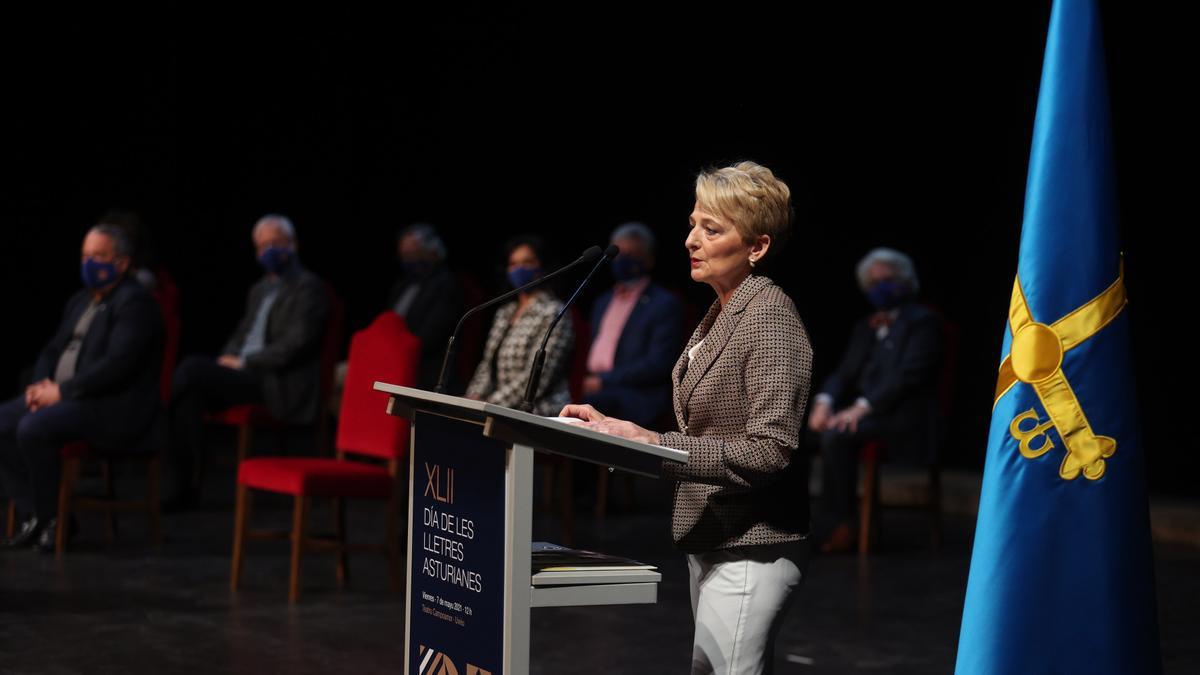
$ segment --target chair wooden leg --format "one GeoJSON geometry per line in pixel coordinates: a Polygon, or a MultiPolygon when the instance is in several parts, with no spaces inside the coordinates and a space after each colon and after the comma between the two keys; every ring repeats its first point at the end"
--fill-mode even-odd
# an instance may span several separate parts
{"type": "Polygon", "coordinates": [[[249,424],[243,423],[238,426],[237,437],[237,459],[239,464],[247,458],[252,434],[252,428],[249,424]]]}
{"type": "Polygon", "coordinates": [[[878,460],[870,459],[864,462],[863,473],[862,495],[860,501],[860,516],[858,549],[859,553],[864,555],[870,552],[873,529],[877,527],[877,507],[879,487],[878,482],[878,460]]]}
{"type": "Polygon", "coordinates": [[[148,481],[147,490],[148,497],[147,508],[150,520],[150,526],[152,542],[156,545],[161,544],[162,539],[160,509],[160,458],[156,455],[147,463],[147,477],[148,481]]]}
{"type": "Polygon", "coordinates": [[[606,516],[609,478],[609,468],[601,466],[597,468],[596,497],[594,512],[595,517],[600,521],[606,516]]]}
{"type": "Polygon", "coordinates": [[[111,545],[115,542],[117,535],[117,529],[115,513],[112,507],[112,502],[115,501],[115,492],[113,470],[113,466],[111,460],[105,459],[101,461],[102,478],[104,482],[105,496],[108,503],[105,505],[106,539],[107,543],[111,545]]]}
{"type": "Polygon", "coordinates": [[[340,498],[334,498],[333,503],[334,527],[334,535],[341,547],[337,552],[336,577],[339,588],[344,588],[348,577],[348,564],[346,548],[346,533],[345,500],[340,498]]]}
{"type": "Polygon", "coordinates": [[[7,510],[6,537],[10,538],[15,534],[16,518],[16,509],[15,502],[9,499],[7,510]]]}
{"type": "Polygon", "coordinates": [[[65,550],[67,536],[69,531],[70,513],[74,485],[78,477],[80,462],[79,458],[69,458],[64,461],[61,472],[59,491],[57,519],[55,538],[55,549],[56,557],[61,557],[65,550]]]}
{"type": "Polygon", "coordinates": [[[290,603],[294,603],[298,600],[300,588],[300,577],[301,571],[300,560],[306,536],[306,529],[308,512],[310,505],[310,498],[300,495],[295,495],[294,502],[293,527],[291,535],[292,543],[288,599],[290,603]]]}
{"type": "Polygon", "coordinates": [[[242,571],[246,528],[252,505],[252,494],[246,486],[240,484],[237,486],[236,499],[233,546],[231,566],[230,587],[231,591],[237,591],[240,583],[240,578],[242,571]]]}

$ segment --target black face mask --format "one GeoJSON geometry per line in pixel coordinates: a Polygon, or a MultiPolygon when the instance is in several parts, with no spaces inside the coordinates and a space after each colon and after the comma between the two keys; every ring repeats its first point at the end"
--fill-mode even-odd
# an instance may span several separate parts
{"type": "Polygon", "coordinates": [[[620,255],[611,262],[612,271],[614,278],[619,282],[628,282],[637,279],[645,274],[645,266],[641,260],[627,255],[620,255]]]}

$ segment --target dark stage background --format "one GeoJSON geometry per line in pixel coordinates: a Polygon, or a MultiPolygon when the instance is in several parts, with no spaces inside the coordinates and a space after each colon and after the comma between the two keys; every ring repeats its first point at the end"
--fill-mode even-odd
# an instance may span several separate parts
{"type": "MultiPolygon", "coordinates": [[[[854,262],[873,245],[891,245],[910,252],[918,263],[927,296],[959,322],[962,336],[951,465],[981,467],[1001,336],[1015,267],[1026,169],[1050,3],[925,7],[826,3],[780,13],[745,3],[651,19],[647,6],[548,7],[469,4],[438,12],[403,9],[385,16],[292,7],[269,18],[170,8],[130,17],[62,15],[9,21],[0,45],[5,76],[4,284],[9,298],[0,381],[15,396],[19,377],[56,324],[64,298],[78,286],[78,244],[84,229],[110,207],[138,210],[151,230],[153,249],[183,288],[184,352],[215,353],[241,312],[245,289],[258,274],[248,233],[258,215],[277,210],[294,218],[305,263],[333,283],[347,302],[350,329],[362,327],[379,309],[396,272],[392,233],[416,219],[435,223],[447,237],[453,265],[498,290],[499,245],[508,235],[528,230],[547,234],[565,258],[605,239],[611,227],[632,218],[648,222],[661,236],[659,279],[684,291],[702,312],[712,293],[689,282],[682,243],[697,169],[749,157],[770,167],[793,187],[800,217],[784,268],[774,275],[794,297],[816,343],[818,380],[833,366],[853,319],[867,309],[851,274],[854,262]]],[[[1182,10],[1115,2],[1104,4],[1127,271],[1151,484],[1159,491],[1188,493],[1200,464],[1193,446],[1173,430],[1186,405],[1163,387],[1195,380],[1180,330],[1193,294],[1183,285],[1184,234],[1195,218],[1170,161],[1186,154],[1185,124],[1196,120],[1194,46],[1182,40],[1182,10]]]]}

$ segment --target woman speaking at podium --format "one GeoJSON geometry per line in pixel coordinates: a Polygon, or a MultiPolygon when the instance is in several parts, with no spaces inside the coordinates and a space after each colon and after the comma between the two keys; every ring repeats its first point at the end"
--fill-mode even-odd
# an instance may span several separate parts
{"type": "Polygon", "coordinates": [[[703,172],[696,179],[696,200],[685,245],[690,255],[692,280],[710,285],[718,296],[689,340],[673,371],[674,412],[680,430],[660,433],[604,415],[589,405],[567,405],[560,415],[582,418],[588,428],[627,438],[689,451],[687,464],[664,463],[663,475],[676,481],[671,528],[676,546],[687,554],[695,629],[691,673],[761,673],[773,671],[774,638],[807,566],[809,522],[806,467],[797,450],[810,384],[812,353],[807,334],[791,299],[762,272],[780,259],[792,216],[789,188],[768,169],[751,161],[703,172]]]}

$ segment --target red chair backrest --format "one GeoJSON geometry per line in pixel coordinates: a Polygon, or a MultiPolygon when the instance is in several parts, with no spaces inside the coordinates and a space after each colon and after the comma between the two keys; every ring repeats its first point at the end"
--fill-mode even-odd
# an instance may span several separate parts
{"type": "Polygon", "coordinates": [[[327,282],[325,284],[328,303],[328,312],[322,344],[320,359],[320,390],[321,414],[324,414],[325,407],[329,402],[333,384],[334,371],[340,358],[345,329],[345,309],[344,302],[337,294],[332,285],[327,282]]]}
{"type": "MultiPolygon", "coordinates": [[[[484,321],[486,312],[475,315],[468,319],[456,341],[457,363],[453,366],[458,368],[459,377],[464,386],[470,381],[482,356],[487,331],[490,324],[484,321]]],[[[459,272],[456,276],[463,291],[464,311],[483,303],[486,298],[483,290],[471,276],[459,272]]],[[[437,349],[439,354],[443,354],[446,344],[429,346],[428,348],[437,349]]]]}
{"type": "Polygon", "coordinates": [[[165,268],[160,267],[154,270],[157,287],[154,294],[159,305],[164,324],[163,362],[160,377],[160,394],[164,403],[170,400],[172,378],[180,348],[181,330],[179,288],[165,268]]]}
{"type": "Polygon", "coordinates": [[[587,374],[587,363],[591,342],[591,333],[590,322],[583,317],[576,307],[572,306],[568,312],[574,332],[574,340],[568,382],[569,392],[572,402],[580,402],[583,397],[583,381],[587,374]]]}
{"type": "Polygon", "coordinates": [[[938,375],[938,397],[941,413],[944,419],[950,419],[955,394],[959,345],[959,334],[960,330],[958,324],[947,316],[938,306],[930,302],[924,302],[924,306],[935,314],[939,320],[943,343],[942,361],[938,375]]]}
{"type": "Polygon", "coordinates": [[[354,334],[351,343],[337,431],[336,446],[337,450],[391,460],[403,457],[408,447],[409,424],[406,419],[386,414],[387,394],[373,390],[374,382],[379,381],[406,386],[414,386],[417,380],[421,341],[408,331],[403,319],[392,311],[386,309],[368,327],[354,334]]]}

